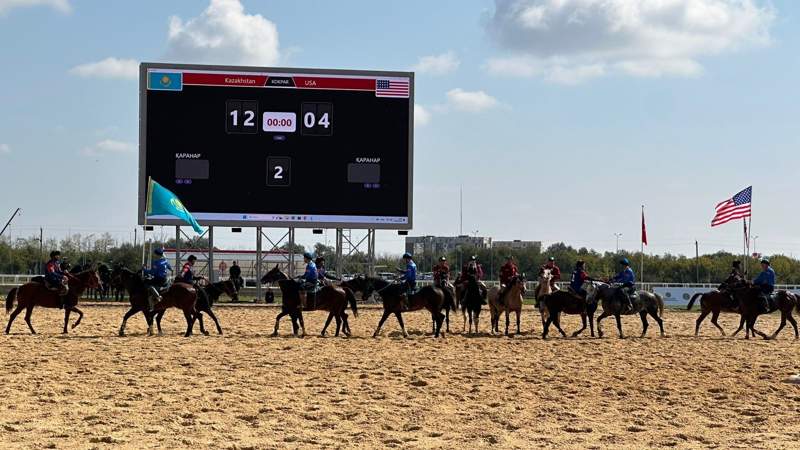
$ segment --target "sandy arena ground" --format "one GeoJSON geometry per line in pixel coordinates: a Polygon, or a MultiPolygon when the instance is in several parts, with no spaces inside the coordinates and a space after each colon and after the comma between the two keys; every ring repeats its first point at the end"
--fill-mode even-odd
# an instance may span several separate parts
{"type": "MultiPolygon", "coordinates": [[[[790,375],[800,372],[800,345],[786,329],[777,341],[720,338],[709,322],[704,325],[700,339],[691,336],[696,313],[665,312],[668,338],[659,338],[651,325],[649,338],[618,340],[612,320],[605,322],[606,338],[538,339],[541,328],[530,308],[525,310],[522,338],[450,335],[445,340],[428,337],[429,317],[422,313],[406,314],[411,339],[401,339],[395,318],[390,318],[380,339],[371,338],[380,311],[366,308],[352,323],[354,338],[318,338],[324,313],[307,313],[308,338],[289,338],[290,322],[284,321],[281,338],[268,337],[277,310],[263,307],[218,307],[225,335],[182,337],[183,315],[172,309],[165,320],[165,337],[146,337],[142,315],[130,319],[127,338],[115,336],[124,310],[122,306],[84,306],[85,320],[67,336],[59,335],[61,315],[53,310],[35,309],[32,321],[40,334],[31,337],[20,315],[9,336],[0,336],[0,448],[309,448],[318,447],[379,448],[387,447],[438,448],[492,447],[623,448],[667,447],[742,448],[798,448],[800,441],[800,385],[785,382],[790,375]]],[[[637,316],[624,319],[628,335],[638,335],[641,327],[637,316]]],[[[728,315],[721,320],[724,329],[734,331],[736,317],[728,315]]],[[[773,332],[778,317],[768,317],[759,328],[773,332]]],[[[567,331],[576,329],[576,317],[566,321],[567,331]]],[[[481,326],[489,331],[487,313],[481,326]]]]}

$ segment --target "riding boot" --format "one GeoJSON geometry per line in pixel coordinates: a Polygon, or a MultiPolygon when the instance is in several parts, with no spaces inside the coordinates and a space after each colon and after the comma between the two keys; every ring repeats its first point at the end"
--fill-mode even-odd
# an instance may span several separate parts
{"type": "Polygon", "coordinates": [[[768,297],[766,295],[762,295],[761,298],[761,306],[763,313],[768,313],[770,310],[770,306],[768,297]]]}

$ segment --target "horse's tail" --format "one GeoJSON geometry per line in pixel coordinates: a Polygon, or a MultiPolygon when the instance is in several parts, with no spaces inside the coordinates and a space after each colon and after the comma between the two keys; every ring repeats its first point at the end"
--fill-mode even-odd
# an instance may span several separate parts
{"type": "Polygon", "coordinates": [[[344,288],[347,300],[350,305],[351,309],[353,312],[354,317],[358,317],[357,301],[355,296],[352,290],[348,288],[344,288]]]}
{"type": "Polygon", "coordinates": [[[6,313],[10,313],[13,307],[13,304],[16,297],[18,288],[15,287],[9,292],[5,300],[5,307],[6,313]]]}
{"type": "Polygon", "coordinates": [[[660,318],[663,318],[663,314],[665,306],[663,298],[658,293],[654,293],[654,294],[656,298],[658,310],[658,314],[660,318]]]}
{"type": "Polygon", "coordinates": [[[455,302],[454,296],[449,287],[443,286],[441,289],[443,293],[444,297],[444,305],[448,310],[452,311],[456,311],[457,308],[455,302]]]}
{"type": "Polygon", "coordinates": [[[687,305],[687,310],[691,310],[692,307],[694,303],[697,298],[703,295],[704,294],[700,292],[696,292],[691,298],[687,305]]]}

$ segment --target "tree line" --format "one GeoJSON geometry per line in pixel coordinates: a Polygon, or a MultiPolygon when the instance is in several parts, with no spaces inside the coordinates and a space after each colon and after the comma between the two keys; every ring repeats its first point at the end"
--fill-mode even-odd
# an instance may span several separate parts
{"type": "MultiPolygon", "coordinates": [[[[591,276],[599,278],[612,275],[619,270],[619,258],[628,257],[639,280],[642,254],[638,252],[599,252],[585,247],[575,248],[564,243],[556,243],[544,249],[532,248],[523,249],[462,247],[443,255],[426,253],[413,255],[419,272],[430,272],[441,256],[446,256],[454,276],[471,255],[475,255],[484,267],[487,279],[496,279],[498,272],[508,256],[513,256],[520,270],[533,278],[549,256],[554,257],[567,280],[577,260],[584,260],[591,276]]],[[[0,274],[26,274],[39,273],[52,249],[60,250],[64,259],[74,265],[84,265],[93,263],[120,264],[133,269],[140,265],[142,246],[125,243],[119,244],[107,233],[91,239],[77,234],[60,240],[46,239],[41,245],[37,236],[24,239],[0,240],[0,274]]],[[[716,283],[726,279],[734,260],[741,260],[742,256],[722,251],[697,258],[681,255],[644,255],[644,281],[672,283],[716,283]]],[[[800,284],[800,260],[781,255],[773,255],[770,259],[780,284],[800,284]]],[[[344,273],[364,273],[368,266],[367,254],[359,252],[344,257],[341,261],[344,273]]],[[[392,272],[403,264],[399,255],[383,254],[377,256],[374,262],[377,272],[392,272]]],[[[335,268],[338,264],[334,247],[317,242],[311,252],[326,259],[328,268],[335,268]]],[[[747,258],[749,276],[754,277],[760,270],[757,259],[747,258]]],[[[184,248],[207,248],[208,240],[201,239],[196,242],[182,243],[184,248]]],[[[282,248],[300,254],[307,250],[297,243],[291,248],[286,243],[282,248]]],[[[174,238],[162,242],[155,242],[152,246],[174,247],[174,238]]]]}

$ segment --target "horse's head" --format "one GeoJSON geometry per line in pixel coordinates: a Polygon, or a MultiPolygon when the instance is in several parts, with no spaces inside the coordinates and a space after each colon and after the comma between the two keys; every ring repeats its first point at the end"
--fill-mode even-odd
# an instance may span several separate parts
{"type": "Polygon", "coordinates": [[[234,301],[238,301],[238,290],[236,285],[233,280],[229,279],[220,283],[220,289],[229,297],[234,301]]]}
{"type": "Polygon", "coordinates": [[[73,279],[70,279],[70,284],[79,284],[86,288],[93,289],[97,289],[101,287],[102,283],[97,270],[93,269],[89,269],[76,274],[73,279]]]}
{"type": "Polygon", "coordinates": [[[522,273],[514,277],[515,279],[514,283],[519,286],[520,292],[523,296],[525,294],[526,290],[526,281],[527,283],[526,277],[524,273],[522,273]]]}
{"type": "Polygon", "coordinates": [[[541,269],[538,278],[537,297],[544,295],[548,295],[552,293],[551,281],[553,277],[551,269],[545,267],[541,269]]]}
{"type": "Polygon", "coordinates": [[[289,279],[280,269],[278,265],[274,265],[276,266],[268,272],[261,278],[260,282],[263,284],[272,283],[277,281],[289,279]]]}

